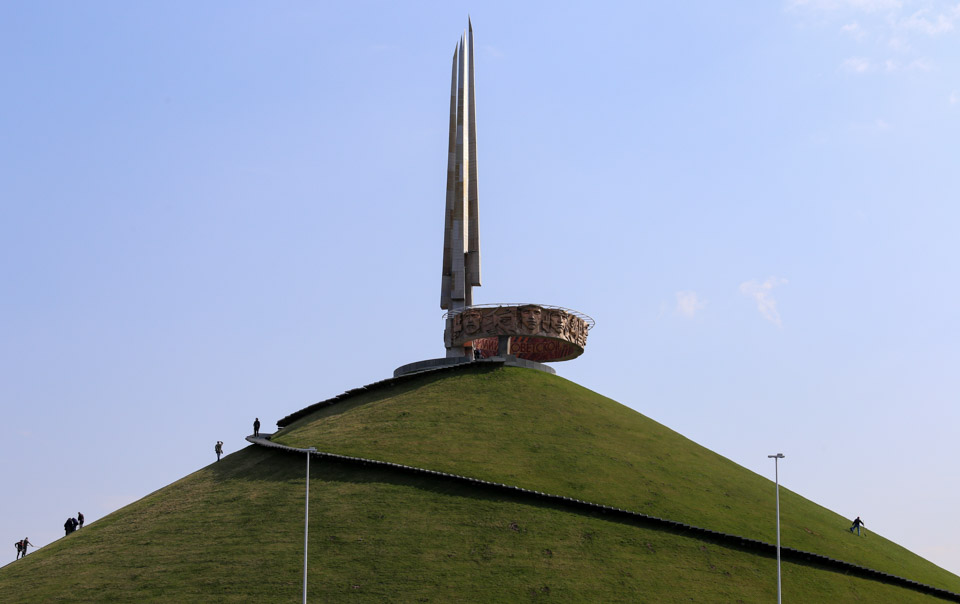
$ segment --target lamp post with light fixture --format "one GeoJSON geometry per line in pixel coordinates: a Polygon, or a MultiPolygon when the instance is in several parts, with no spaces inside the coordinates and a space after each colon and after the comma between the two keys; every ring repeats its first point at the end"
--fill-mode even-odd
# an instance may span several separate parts
{"type": "Polygon", "coordinates": [[[778,461],[786,456],[782,453],[778,453],[774,455],[768,455],[768,458],[773,458],[775,462],[776,501],[777,527],[776,526],[777,534],[777,603],[781,604],[781,582],[780,529],[779,493],[778,468],[778,461]]]}
{"type": "Polygon", "coordinates": [[[309,493],[310,471],[310,455],[318,450],[314,447],[310,447],[302,450],[307,453],[306,460],[306,486],[305,509],[304,547],[303,582],[303,604],[307,604],[307,559],[308,537],[309,513],[309,493]]]}

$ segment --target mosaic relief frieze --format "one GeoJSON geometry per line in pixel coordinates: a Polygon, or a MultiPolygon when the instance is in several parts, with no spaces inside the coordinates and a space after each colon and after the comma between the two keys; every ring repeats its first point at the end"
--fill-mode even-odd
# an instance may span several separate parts
{"type": "Polygon", "coordinates": [[[532,336],[552,338],[564,340],[583,348],[586,344],[588,329],[587,323],[578,316],[560,309],[542,307],[538,305],[521,305],[484,308],[469,308],[451,317],[452,345],[462,345],[473,340],[498,336],[532,336]]]}

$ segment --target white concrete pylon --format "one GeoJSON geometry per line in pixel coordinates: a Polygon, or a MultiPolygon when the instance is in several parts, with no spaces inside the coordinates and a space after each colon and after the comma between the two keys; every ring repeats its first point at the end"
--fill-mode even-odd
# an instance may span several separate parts
{"type": "MultiPolygon", "coordinates": [[[[481,285],[481,272],[478,209],[477,147],[476,142],[474,43],[472,23],[468,20],[468,30],[464,32],[454,53],[451,78],[451,89],[444,233],[443,263],[440,308],[450,311],[458,311],[473,304],[472,287],[481,285]]],[[[450,349],[449,338],[445,337],[448,356],[461,356],[464,351],[450,349]]]]}
{"type": "Polygon", "coordinates": [[[447,190],[443,242],[443,272],[441,284],[440,309],[457,310],[473,303],[470,287],[480,286],[480,231],[477,177],[477,143],[476,94],[474,88],[473,25],[462,35],[453,56],[450,86],[450,127],[447,152],[447,190]]]}

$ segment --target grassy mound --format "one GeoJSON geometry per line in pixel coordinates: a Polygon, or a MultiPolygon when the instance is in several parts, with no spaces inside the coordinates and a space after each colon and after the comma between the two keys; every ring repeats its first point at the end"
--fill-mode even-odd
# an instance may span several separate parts
{"type": "MultiPolygon", "coordinates": [[[[334,463],[311,464],[310,601],[403,602],[493,601],[554,601],[757,602],[775,599],[775,561],[676,535],[490,495],[475,488],[334,463]]],[[[194,602],[299,601],[302,571],[304,458],[249,446],[0,570],[0,600],[21,602],[194,602]]],[[[803,566],[785,564],[783,588],[793,601],[939,602],[912,591],[803,566]]]]}
{"type": "MultiPolygon", "coordinates": [[[[319,450],[429,468],[607,504],[729,533],[775,543],[773,483],[624,406],[562,378],[531,370],[474,366],[452,373],[426,375],[407,383],[360,394],[298,420],[275,436],[273,441],[297,447],[316,446],[319,450]]],[[[960,578],[872,532],[867,540],[847,532],[850,521],[784,488],[781,492],[782,545],[851,562],[960,593],[960,578]]]]}
{"type": "MultiPolygon", "coordinates": [[[[755,602],[775,599],[775,559],[668,532],[447,481],[371,467],[323,461],[311,464],[310,601],[405,602],[494,601],[556,601],[755,602]]],[[[470,367],[363,393],[297,421],[275,439],[281,443],[453,472],[619,506],[715,529],[772,541],[773,484],[627,408],[565,380],[531,370],[470,367]]],[[[210,602],[299,601],[302,577],[304,456],[249,446],[1,569],[0,601],[33,602],[210,602]]],[[[846,520],[792,493],[783,492],[784,543],[960,592],[960,579],[872,533],[868,541],[848,534],[846,520]]],[[[794,601],[942,602],[906,589],[788,562],[783,568],[784,594],[794,601]]]]}

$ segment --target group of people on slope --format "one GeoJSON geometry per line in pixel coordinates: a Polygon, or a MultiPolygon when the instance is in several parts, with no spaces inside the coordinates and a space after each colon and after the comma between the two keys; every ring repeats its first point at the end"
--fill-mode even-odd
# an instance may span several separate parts
{"type": "Polygon", "coordinates": [[[68,518],[64,524],[65,534],[69,535],[76,530],[83,527],[84,521],[84,515],[79,512],[76,518],[68,518]]]}
{"type": "Polygon", "coordinates": [[[29,538],[24,538],[23,540],[15,542],[15,546],[17,553],[17,559],[27,554],[27,550],[28,546],[35,546],[29,540],[29,538]]]}
{"type": "MultiPolygon", "coordinates": [[[[220,461],[220,459],[223,454],[223,441],[217,441],[214,448],[215,453],[217,457],[217,461],[220,461]]],[[[253,423],[253,437],[259,437],[259,431],[261,424],[259,418],[255,418],[255,420],[253,423]]]]}
{"type": "MultiPolygon", "coordinates": [[[[78,513],[76,518],[68,518],[64,525],[66,535],[70,534],[79,528],[82,528],[84,521],[84,516],[82,513],[78,513]]],[[[16,559],[26,556],[30,546],[37,547],[29,541],[29,537],[14,543],[17,554],[16,559]]]]}

